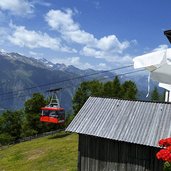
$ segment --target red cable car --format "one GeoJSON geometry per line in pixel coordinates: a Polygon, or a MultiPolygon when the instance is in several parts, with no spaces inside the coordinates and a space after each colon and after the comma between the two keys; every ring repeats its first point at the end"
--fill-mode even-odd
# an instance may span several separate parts
{"type": "Polygon", "coordinates": [[[50,92],[52,94],[51,97],[51,99],[49,105],[41,108],[42,112],[41,117],[40,115],[40,120],[41,122],[45,122],[59,124],[64,124],[65,120],[65,112],[64,108],[61,108],[60,105],[59,100],[57,94],[58,91],[62,89],[60,88],[56,89],[54,89],[47,91],[50,92]]]}

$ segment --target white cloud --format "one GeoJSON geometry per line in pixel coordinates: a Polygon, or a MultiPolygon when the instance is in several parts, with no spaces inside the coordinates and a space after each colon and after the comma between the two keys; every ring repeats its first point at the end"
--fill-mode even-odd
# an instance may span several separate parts
{"type": "Polygon", "coordinates": [[[74,12],[72,10],[68,9],[64,12],[60,10],[51,10],[46,14],[45,19],[48,23],[48,24],[51,28],[60,32],[65,38],[66,39],[73,42],[81,44],[93,43],[92,42],[96,41],[93,35],[84,31],[85,30],[80,30],[79,24],[74,22],[74,21],[72,18],[72,17],[74,14],[74,12]]]}
{"type": "Polygon", "coordinates": [[[118,58],[115,60],[116,64],[118,60],[119,62],[117,63],[128,65],[133,64],[133,59],[132,61],[133,57],[129,55],[125,55],[121,57],[119,55],[118,58]]]}
{"type": "Polygon", "coordinates": [[[63,12],[60,10],[51,10],[46,14],[45,19],[48,23],[50,27],[51,26],[52,29],[57,30],[55,29],[62,31],[75,31],[79,29],[79,25],[73,21],[72,17],[74,14],[72,10],[68,9],[64,12],[63,12]]]}
{"type": "Polygon", "coordinates": [[[6,53],[6,50],[2,49],[0,49],[1,54],[2,53],[6,53]]]}
{"type": "Polygon", "coordinates": [[[99,63],[96,67],[95,69],[102,70],[109,70],[109,66],[105,63],[99,63]]]}
{"type": "Polygon", "coordinates": [[[38,48],[47,48],[53,50],[64,52],[71,52],[72,50],[67,47],[62,46],[60,41],[58,38],[54,38],[50,37],[47,33],[37,32],[33,30],[28,30],[23,26],[16,26],[12,24],[11,23],[11,28],[15,30],[13,32],[9,37],[8,35],[8,40],[13,44],[22,47],[27,47],[31,49],[38,48]]]}
{"type": "Polygon", "coordinates": [[[0,0],[0,9],[6,11],[8,11],[15,15],[20,15],[24,16],[28,14],[32,14],[33,13],[33,9],[34,7],[29,1],[25,0],[0,0]]]}
{"type": "Polygon", "coordinates": [[[163,45],[159,45],[157,48],[153,49],[153,52],[162,50],[166,50],[168,47],[168,45],[162,44],[163,45]]]}
{"type": "Polygon", "coordinates": [[[52,62],[54,63],[58,63],[68,65],[66,66],[72,65],[78,68],[83,69],[93,68],[93,65],[89,64],[90,63],[85,63],[81,62],[80,57],[69,57],[67,58],[53,58],[52,62]]]}
{"type": "Polygon", "coordinates": [[[1,23],[6,22],[6,18],[5,14],[1,11],[0,12],[0,21],[1,23]]]}
{"type": "Polygon", "coordinates": [[[72,31],[62,32],[63,36],[66,40],[71,41],[75,43],[77,43],[83,45],[90,44],[88,45],[93,45],[93,46],[95,45],[97,41],[92,34],[86,32],[82,30],[75,30],[77,31],[72,31]]]}
{"type": "Polygon", "coordinates": [[[82,62],[80,57],[76,57],[60,58],[55,58],[55,57],[51,60],[53,63],[57,63],[64,64],[67,66],[72,65],[78,68],[83,69],[91,69],[89,68],[96,70],[108,70],[110,69],[112,64],[119,67],[121,64],[124,65],[132,64],[132,57],[128,56],[125,56],[122,58],[118,56],[116,58],[115,56],[115,61],[110,62],[110,65],[107,61],[107,63],[101,62],[102,63],[91,64],[87,62],[82,62]]]}
{"type": "Polygon", "coordinates": [[[97,58],[106,58],[104,56],[104,52],[99,50],[97,50],[93,48],[87,47],[85,46],[81,52],[82,55],[87,56],[93,56],[97,58]]]}
{"type": "Polygon", "coordinates": [[[96,58],[103,58],[106,60],[110,60],[106,58],[116,55],[114,54],[122,54],[124,50],[128,48],[130,46],[130,42],[126,41],[120,42],[118,38],[114,35],[110,35],[102,37],[103,38],[98,39],[92,34],[85,31],[80,28],[79,24],[74,21],[73,19],[74,13],[71,9],[68,9],[64,11],[58,10],[51,10],[46,14],[45,19],[50,27],[54,30],[58,31],[63,37],[66,40],[70,42],[76,43],[83,46],[81,51],[80,52],[82,55],[95,57],[96,58]]]}
{"type": "Polygon", "coordinates": [[[100,3],[99,1],[94,1],[93,4],[94,4],[96,9],[100,9],[101,8],[100,3]]]}
{"type": "Polygon", "coordinates": [[[0,40],[0,44],[4,44],[6,42],[9,30],[9,29],[4,27],[0,27],[0,35],[1,39],[0,40]]]}
{"type": "Polygon", "coordinates": [[[107,51],[98,50],[93,48],[86,47],[85,46],[81,52],[82,55],[87,56],[93,56],[100,59],[104,59],[108,62],[117,63],[122,64],[122,63],[126,64],[126,62],[130,64],[131,62],[132,64],[132,58],[131,56],[117,53],[116,52],[114,49],[107,51]]]}
{"type": "Polygon", "coordinates": [[[41,0],[42,1],[38,0],[34,0],[32,3],[32,4],[39,5],[47,7],[50,7],[52,4],[48,2],[41,0]]]}
{"type": "Polygon", "coordinates": [[[29,53],[31,56],[36,58],[37,59],[42,58],[43,57],[43,53],[33,52],[35,51],[29,51],[29,53]]]}
{"type": "Polygon", "coordinates": [[[129,42],[127,41],[121,43],[115,35],[110,35],[108,36],[102,37],[97,43],[97,47],[102,50],[107,51],[107,50],[111,50],[111,49],[116,51],[118,53],[122,53],[124,49],[128,48],[129,46],[129,42]]]}

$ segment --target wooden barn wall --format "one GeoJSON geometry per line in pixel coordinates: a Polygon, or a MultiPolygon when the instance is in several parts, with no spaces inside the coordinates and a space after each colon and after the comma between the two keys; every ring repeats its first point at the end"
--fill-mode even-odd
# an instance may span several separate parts
{"type": "Polygon", "coordinates": [[[78,170],[81,171],[163,171],[163,166],[162,162],[157,160],[155,156],[157,152],[160,149],[156,148],[147,146],[139,145],[123,142],[116,141],[107,139],[90,136],[80,134],[79,137],[79,147],[78,166],[78,170]]]}

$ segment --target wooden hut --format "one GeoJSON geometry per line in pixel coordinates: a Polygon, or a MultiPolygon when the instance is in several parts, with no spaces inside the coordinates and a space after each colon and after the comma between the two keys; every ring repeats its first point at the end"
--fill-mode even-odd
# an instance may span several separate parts
{"type": "Polygon", "coordinates": [[[171,104],[169,103],[148,102],[140,101],[134,101],[104,98],[90,97],[78,113],[66,130],[67,131],[75,132],[79,134],[79,141],[78,170],[83,171],[163,171],[163,162],[156,159],[156,154],[159,150],[158,144],[158,140],[162,138],[166,138],[171,136],[171,104]]]}

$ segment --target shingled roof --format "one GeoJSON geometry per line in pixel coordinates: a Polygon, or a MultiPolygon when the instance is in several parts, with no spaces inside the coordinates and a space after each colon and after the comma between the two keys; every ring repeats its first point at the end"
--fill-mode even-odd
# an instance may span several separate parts
{"type": "Polygon", "coordinates": [[[90,97],[86,102],[73,120],[67,128],[66,131],[77,132],[75,133],[90,135],[109,139],[127,142],[156,147],[158,146],[158,140],[162,138],[171,137],[171,103],[161,103],[138,101],[134,101],[124,100],[105,98],[94,97],[90,97]]]}

